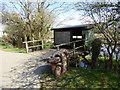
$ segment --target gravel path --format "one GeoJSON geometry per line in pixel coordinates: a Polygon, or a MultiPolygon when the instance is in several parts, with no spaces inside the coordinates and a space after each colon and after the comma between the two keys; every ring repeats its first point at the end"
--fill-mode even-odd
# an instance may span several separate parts
{"type": "Polygon", "coordinates": [[[0,64],[1,68],[0,73],[0,80],[2,80],[1,84],[0,82],[0,87],[5,88],[40,88],[40,82],[39,84],[40,76],[43,73],[50,72],[50,68],[47,67],[50,67],[47,63],[42,60],[44,59],[51,56],[55,51],[56,50],[50,49],[49,50],[45,50],[39,51],[32,53],[25,54],[21,53],[15,53],[0,51],[0,56],[2,56],[2,58],[0,58],[0,64]]]}

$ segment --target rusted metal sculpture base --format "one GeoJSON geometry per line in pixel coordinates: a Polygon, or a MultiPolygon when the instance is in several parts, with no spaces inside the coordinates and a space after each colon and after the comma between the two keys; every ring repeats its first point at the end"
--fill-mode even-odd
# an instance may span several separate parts
{"type": "Polygon", "coordinates": [[[49,62],[52,66],[52,71],[53,73],[56,77],[63,76],[67,70],[67,61],[69,57],[69,54],[67,50],[66,49],[62,49],[58,51],[52,56],[51,60],[48,61],[48,64],[49,62]]]}

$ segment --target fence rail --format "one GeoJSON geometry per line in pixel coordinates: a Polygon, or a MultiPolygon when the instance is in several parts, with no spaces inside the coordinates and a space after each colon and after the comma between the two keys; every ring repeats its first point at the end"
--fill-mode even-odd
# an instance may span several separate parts
{"type": "MultiPolygon", "coordinates": [[[[24,43],[26,48],[26,52],[28,53],[30,48],[41,47],[43,50],[44,47],[43,40],[35,40],[31,41],[26,41],[22,43],[24,43]],[[39,43],[39,45],[35,45],[36,41],[37,42],[41,42],[41,44],[39,43]],[[32,43],[34,45],[29,45],[29,43],[32,43]]],[[[53,46],[56,48],[58,49],[56,50],[59,50],[61,46],[70,45],[68,44],[73,44],[73,48],[71,52],[70,53],[74,52],[72,53],[75,54],[75,51],[78,49],[83,47],[85,45],[83,45],[76,47],[76,43],[86,40],[84,39],[81,40],[78,40],[70,42],[64,43],[57,45],[53,46]]]]}
{"type": "Polygon", "coordinates": [[[79,42],[86,40],[84,39],[80,40],[78,40],[66,43],[58,44],[60,45],[57,45],[53,46],[57,48],[58,51],[60,48],[60,46],[69,45],[69,44],[73,44],[73,48],[71,52],[70,53],[74,52],[72,53],[75,54],[75,51],[80,48],[84,46],[85,45],[83,45],[76,47],[76,43],[79,42]]]}
{"type": "Polygon", "coordinates": [[[43,40],[34,40],[32,41],[26,41],[22,43],[24,43],[26,48],[26,52],[28,53],[30,48],[41,47],[43,50],[43,40]],[[36,45],[34,44],[37,42],[39,43],[38,45],[36,45]],[[32,43],[34,45],[30,45],[29,47],[29,43],[32,43]],[[40,44],[39,41],[40,42],[42,43],[40,44]]]}

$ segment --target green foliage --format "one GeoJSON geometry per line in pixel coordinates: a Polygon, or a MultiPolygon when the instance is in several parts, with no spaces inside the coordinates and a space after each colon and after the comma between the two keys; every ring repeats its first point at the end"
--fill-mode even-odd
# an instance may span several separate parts
{"type": "Polygon", "coordinates": [[[44,45],[44,49],[48,49],[53,48],[53,44],[50,42],[46,42],[44,45]]]}
{"type": "Polygon", "coordinates": [[[15,9],[18,7],[22,10],[17,12],[13,9],[13,12],[3,11],[3,12],[2,16],[4,20],[3,20],[7,25],[4,32],[6,32],[8,36],[15,40],[15,46],[20,47],[24,47],[23,43],[22,42],[29,40],[33,40],[33,38],[36,40],[41,40],[39,39],[44,40],[42,39],[47,40],[50,36],[51,38],[51,34],[50,27],[52,26],[54,18],[53,14],[47,9],[46,5],[47,1],[41,2],[42,1],[32,2],[28,0],[29,1],[24,2],[18,1],[15,2],[17,3],[10,3],[15,7],[16,7],[15,9]]]}
{"type": "Polygon", "coordinates": [[[0,40],[0,49],[4,51],[13,52],[22,53],[26,53],[26,50],[22,48],[19,49],[19,48],[12,47],[14,46],[9,43],[5,42],[2,40],[0,40]]]}
{"type": "Polygon", "coordinates": [[[1,37],[0,40],[0,46],[3,46],[5,48],[12,48],[13,46],[9,43],[3,39],[1,37]]]}
{"type": "MultiPolygon", "coordinates": [[[[84,16],[89,17],[91,18],[94,24],[95,29],[94,30],[95,33],[100,34],[100,38],[104,40],[104,41],[107,45],[107,52],[109,55],[109,68],[112,68],[112,63],[113,55],[116,51],[114,50],[117,48],[117,44],[119,44],[120,37],[119,33],[120,35],[119,24],[119,14],[117,10],[118,7],[116,6],[119,6],[119,2],[113,2],[115,3],[108,1],[109,2],[104,1],[102,2],[82,2],[82,3],[80,2],[75,4],[76,6],[77,11],[81,12],[82,10],[84,16]]],[[[97,57],[99,53],[100,52],[96,52],[100,50],[99,49],[97,50],[91,50],[95,53],[93,57],[97,58],[97,57]]],[[[91,23],[91,20],[90,21],[91,23]]],[[[99,44],[99,41],[98,42],[99,44]]]]}
{"type": "Polygon", "coordinates": [[[91,50],[92,46],[92,43],[94,39],[94,33],[91,29],[90,31],[87,31],[85,41],[85,45],[88,50],[91,50]]]}
{"type": "Polygon", "coordinates": [[[115,73],[103,70],[93,70],[89,69],[77,68],[71,68],[65,75],[65,76],[57,78],[55,78],[51,75],[45,75],[45,78],[43,74],[43,76],[45,81],[43,87],[46,88],[50,87],[50,86],[53,88],[57,88],[61,89],[68,88],[119,88],[120,80],[119,75],[118,77],[115,73]],[[50,84],[51,82],[53,84],[51,85],[50,84]],[[48,81],[50,82],[49,84],[48,82],[48,81]],[[49,80],[47,79],[49,78],[49,80]]]}

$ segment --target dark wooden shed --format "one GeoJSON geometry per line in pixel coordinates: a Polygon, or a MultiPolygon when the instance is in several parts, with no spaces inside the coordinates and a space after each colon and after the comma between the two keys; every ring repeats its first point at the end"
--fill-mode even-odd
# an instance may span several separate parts
{"type": "MultiPolygon", "coordinates": [[[[64,43],[72,42],[73,41],[85,39],[85,35],[87,31],[91,29],[90,26],[92,25],[88,24],[90,25],[86,24],[88,25],[81,25],[73,26],[58,28],[53,28],[50,30],[54,30],[54,45],[56,45],[64,43]]],[[[80,41],[82,42],[79,42],[75,45],[77,46],[84,45],[84,41],[80,41]]],[[[66,45],[69,46],[71,45],[66,45]]]]}

